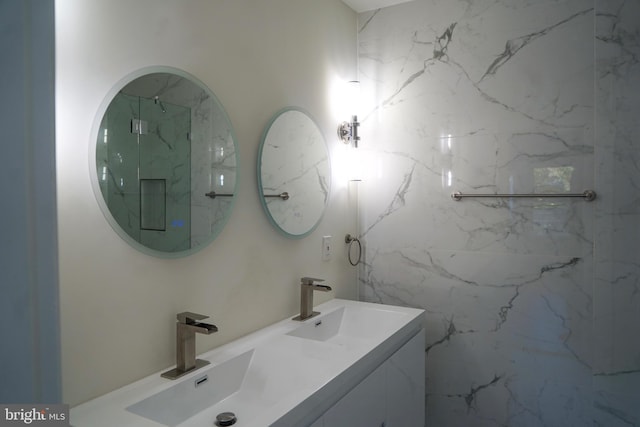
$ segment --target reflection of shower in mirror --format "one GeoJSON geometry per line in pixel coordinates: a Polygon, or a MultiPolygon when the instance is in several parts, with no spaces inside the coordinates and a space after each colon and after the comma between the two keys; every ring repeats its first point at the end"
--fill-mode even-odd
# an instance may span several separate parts
{"type": "Polygon", "coordinates": [[[234,203],[237,169],[235,140],[230,122],[222,106],[211,91],[194,77],[178,70],[161,66],[137,71],[120,82],[107,94],[94,123],[94,142],[91,152],[92,182],[98,203],[116,232],[133,246],[147,253],[161,257],[185,256],[209,244],[219,233],[229,216],[234,203]]]}

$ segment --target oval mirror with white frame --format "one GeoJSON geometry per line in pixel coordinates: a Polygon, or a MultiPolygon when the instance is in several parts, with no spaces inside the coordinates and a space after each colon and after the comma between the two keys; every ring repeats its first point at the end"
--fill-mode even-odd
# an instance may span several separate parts
{"type": "Polygon", "coordinates": [[[318,225],[323,215],[329,199],[331,175],[330,170],[329,153],[322,133],[314,120],[304,110],[294,107],[288,107],[278,112],[266,128],[260,146],[258,157],[258,185],[263,206],[271,223],[288,237],[301,238],[311,233],[318,225]]]}
{"type": "Polygon", "coordinates": [[[93,126],[90,159],[92,183],[97,200],[106,218],[116,232],[132,246],[150,255],[173,258],[189,255],[212,242],[226,224],[234,205],[238,171],[237,146],[231,123],[223,107],[211,90],[196,78],[181,70],[167,67],[153,67],[136,71],[124,78],[112,88],[100,107],[93,126]]]}

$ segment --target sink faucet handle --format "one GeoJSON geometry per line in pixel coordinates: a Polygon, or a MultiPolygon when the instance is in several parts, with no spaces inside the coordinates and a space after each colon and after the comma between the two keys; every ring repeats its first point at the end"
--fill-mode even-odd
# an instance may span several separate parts
{"type": "Polygon", "coordinates": [[[301,284],[306,285],[313,285],[315,281],[316,282],[322,282],[325,280],[323,279],[308,277],[302,277],[301,280],[301,284]]]}
{"type": "Polygon", "coordinates": [[[200,320],[207,319],[209,316],[199,314],[191,312],[182,312],[177,314],[177,318],[178,322],[188,324],[193,324],[200,320]]]}

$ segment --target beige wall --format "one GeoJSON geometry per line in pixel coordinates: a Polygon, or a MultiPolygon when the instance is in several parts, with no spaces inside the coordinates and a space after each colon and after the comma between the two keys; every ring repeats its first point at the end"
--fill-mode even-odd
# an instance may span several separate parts
{"type": "Polygon", "coordinates": [[[356,78],[356,14],[339,0],[102,0],[56,0],[56,122],[63,386],[63,401],[75,405],[174,364],[174,324],[176,312],[187,310],[208,314],[221,332],[198,338],[198,352],[205,351],[298,312],[298,280],[303,275],[323,276],[336,292],[316,296],[318,303],[332,296],[348,298],[356,297],[356,272],[347,261],[343,235],[355,232],[355,185],[346,183],[340,170],[334,170],[332,193],[328,210],[316,231],[302,240],[287,240],[272,228],[263,211],[257,193],[256,162],[262,131],[276,111],[291,104],[307,109],[320,124],[331,152],[333,166],[337,166],[343,149],[334,136],[337,122],[345,118],[335,110],[334,88],[339,82],[356,78]],[[89,147],[94,117],[103,98],[115,83],[130,72],[153,64],[181,68],[207,84],[222,102],[234,126],[239,147],[240,179],[238,198],[231,218],[215,242],[192,256],[178,259],[156,259],[130,248],[110,227],[96,203],[89,176],[89,147]],[[323,235],[333,235],[334,249],[332,261],[321,261],[321,239],[323,235]]]}

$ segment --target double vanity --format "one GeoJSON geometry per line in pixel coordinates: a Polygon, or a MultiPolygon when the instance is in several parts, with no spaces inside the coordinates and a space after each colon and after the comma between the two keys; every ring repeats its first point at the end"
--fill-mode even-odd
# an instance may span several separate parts
{"type": "Polygon", "coordinates": [[[193,370],[173,381],[162,377],[160,372],[71,409],[71,424],[76,427],[149,426],[200,426],[233,425],[240,427],[313,427],[424,426],[424,347],[423,310],[338,299],[333,299],[314,308],[321,313],[302,321],[286,319],[199,356],[209,364],[193,370]]]}
{"type": "MultiPolygon", "coordinates": [[[[300,313],[195,358],[195,335],[216,333],[216,325],[201,322],[206,316],[189,312],[177,313],[175,366],[71,409],[71,423],[76,427],[176,426],[303,427],[415,427],[424,425],[424,339],[422,310],[335,299],[314,308],[312,297],[314,291],[327,292],[332,289],[309,277],[302,279],[300,313]]],[[[126,76],[106,95],[94,122],[90,155],[93,188],[98,203],[111,227],[131,246],[147,254],[163,258],[185,257],[213,242],[228,220],[238,193],[238,147],[230,120],[214,93],[195,77],[171,67],[150,67],[126,76]]],[[[299,239],[309,236],[321,220],[329,199],[331,175],[328,146],[312,115],[298,107],[286,107],[276,113],[265,128],[258,154],[258,193],[270,223],[288,238],[299,239]]]]}

